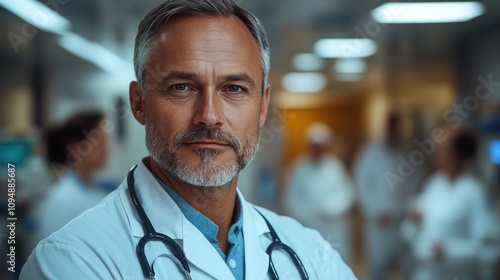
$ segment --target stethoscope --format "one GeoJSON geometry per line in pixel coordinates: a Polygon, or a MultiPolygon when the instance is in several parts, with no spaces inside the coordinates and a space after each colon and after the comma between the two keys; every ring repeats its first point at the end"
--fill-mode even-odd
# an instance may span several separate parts
{"type": "MultiPolygon", "coordinates": [[[[171,238],[164,234],[156,232],[152,224],[144,210],[135,190],[135,185],[134,172],[137,167],[137,164],[129,172],[127,176],[127,183],[132,202],[140,217],[142,226],[146,234],[140,239],[136,249],[138,259],[145,277],[151,280],[155,280],[155,273],[153,269],[150,265],[145,253],[145,247],[148,242],[153,241],[157,241],[161,242],[171,250],[174,256],[181,264],[185,274],[186,279],[192,280],[190,275],[191,271],[184,252],[180,246],[171,238]]],[[[308,275],[302,262],[299,257],[292,248],[281,242],[281,241],[276,232],[265,217],[256,209],[259,214],[263,217],[269,229],[273,241],[268,247],[266,252],[269,256],[269,272],[271,279],[279,280],[278,274],[272,259],[272,254],[273,250],[284,250],[292,260],[302,279],[309,279],[308,275]]]]}

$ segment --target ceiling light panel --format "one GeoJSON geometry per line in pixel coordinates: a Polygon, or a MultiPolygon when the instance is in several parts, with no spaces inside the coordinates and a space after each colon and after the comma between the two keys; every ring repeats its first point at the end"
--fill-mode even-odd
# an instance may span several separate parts
{"type": "Polygon", "coordinates": [[[283,88],[289,92],[301,92],[305,93],[318,92],[322,91],[326,87],[327,81],[324,75],[320,73],[312,72],[293,72],[285,75],[282,80],[282,84],[283,88]]]}
{"type": "Polygon", "coordinates": [[[479,16],[484,13],[484,6],[478,2],[413,2],[395,3],[393,2],[384,4],[374,9],[371,13],[372,16],[377,22],[384,23],[403,24],[408,23],[437,23],[462,22],[467,21],[479,16]]]}
{"type": "Polygon", "coordinates": [[[337,38],[333,39],[321,39],[316,42],[313,47],[315,53],[322,57],[329,58],[360,58],[372,56],[376,53],[378,48],[377,44],[374,40],[366,38],[346,39],[342,39],[337,38]]]}
{"type": "Polygon", "coordinates": [[[317,71],[323,68],[323,59],[317,55],[313,53],[302,53],[295,55],[293,58],[293,65],[296,70],[301,71],[317,71]]]}
{"type": "Polygon", "coordinates": [[[0,0],[0,5],[30,24],[44,31],[58,34],[62,34],[70,29],[71,25],[71,22],[62,16],[40,2],[32,0],[0,0]]]}

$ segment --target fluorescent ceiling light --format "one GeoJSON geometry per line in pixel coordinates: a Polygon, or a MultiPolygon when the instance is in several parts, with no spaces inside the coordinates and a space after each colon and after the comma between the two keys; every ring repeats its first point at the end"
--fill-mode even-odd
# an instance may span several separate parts
{"type": "Polygon", "coordinates": [[[323,90],[326,86],[327,81],[325,77],[321,73],[313,72],[306,73],[302,72],[292,72],[294,73],[289,73],[284,76],[282,80],[282,85],[284,89],[290,92],[318,92],[323,90]]]}
{"type": "Polygon", "coordinates": [[[317,55],[313,53],[302,53],[295,55],[293,58],[293,65],[296,70],[301,71],[316,71],[320,70],[323,66],[323,62],[322,58],[317,55]]]}
{"type": "Polygon", "coordinates": [[[70,29],[71,25],[71,22],[43,4],[37,1],[31,0],[0,0],[0,5],[30,24],[44,31],[45,31],[57,34],[61,34],[70,29]]]}
{"type": "Polygon", "coordinates": [[[316,42],[313,47],[315,52],[321,57],[332,58],[359,58],[371,56],[377,52],[377,45],[375,41],[371,39],[365,38],[360,38],[356,39],[321,39],[316,42]]]}
{"type": "Polygon", "coordinates": [[[372,17],[377,21],[381,23],[434,23],[457,22],[462,22],[470,20],[484,13],[484,8],[482,4],[477,2],[433,2],[395,3],[393,2],[384,4],[374,9],[371,13],[372,17]]]}
{"type": "Polygon", "coordinates": [[[131,69],[132,66],[124,60],[108,49],[96,43],[89,41],[74,33],[68,33],[64,36],[61,36],[58,40],[59,45],[63,48],[77,56],[92,63],[106,72],[113,74],[123,74],[125,69],[131,69]]]}
{"type": "Polygon", "coordinates": [[[334,68],[336,73],[353,74],[357,74],[362,73],[366,70],[366,65],[364,60],[359,58],[340,58],[342,59],[337,59],[334,64],[334,68]]]}

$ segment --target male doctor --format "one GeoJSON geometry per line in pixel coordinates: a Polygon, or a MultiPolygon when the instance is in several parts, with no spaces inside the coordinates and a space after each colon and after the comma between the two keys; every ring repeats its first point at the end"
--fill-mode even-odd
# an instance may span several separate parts
{"type": "Polygon", "coordinates": [[[291,218],[284,217],[247,203],[237,188],[237,175],[253,158],[257,150],[260,129],[264,123],[268,107],[270,87],[267,81],[269,69],[269,52],[265,32],[256,17],[230,0],[172,0],[162,4],[147,14],[140,24],[136,39],[134,60],[137,82],[131,82],[129,94],[132,112],[137,121],[146,127],[146,142],[150,156],[143,159],[119,188],[95,207],[84,213],[38,245],[23,268],[20,279],[146,279],[184,279],[275,279],[278,274],[281,279],[354,279],[353,273],[324,239],[315,231],[305,228],[291,218]],[[271,246],[279,240],[287,246],[271,246]]]}

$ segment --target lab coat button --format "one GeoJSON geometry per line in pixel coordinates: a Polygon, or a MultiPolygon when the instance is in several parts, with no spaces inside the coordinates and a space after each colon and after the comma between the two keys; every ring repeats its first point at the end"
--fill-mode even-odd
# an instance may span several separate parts
{"type": "Polygon", "coordinates": [[[230,267],[234,269],[235,267],[236,269],[236,261],[234,259],[230,259],[229,264],[230,267]]]}

